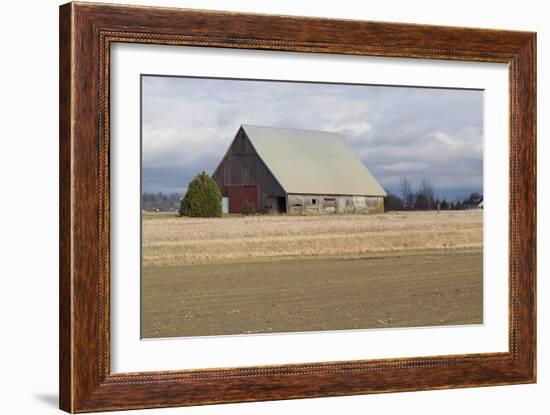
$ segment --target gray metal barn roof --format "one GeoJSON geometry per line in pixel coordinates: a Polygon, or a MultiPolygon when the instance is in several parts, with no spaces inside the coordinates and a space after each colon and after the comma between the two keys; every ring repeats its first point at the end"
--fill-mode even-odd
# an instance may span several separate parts
{"type": "Polygon", "coordinates": [[[244,125],[242,127],[258,153],[272,173],[287,193],[346,195],[385,196],[385,192],[359,158],[347,141],[339,134],[332,132],[279,128],[244,125]]]}

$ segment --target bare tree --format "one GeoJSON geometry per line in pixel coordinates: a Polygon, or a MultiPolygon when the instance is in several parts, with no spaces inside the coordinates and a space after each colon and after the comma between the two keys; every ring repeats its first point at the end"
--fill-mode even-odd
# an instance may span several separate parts
{"type": "Polygon", "coordinates": [[[422,179],[419,191],[418,193],[422,195],[424,197],[427,209],[432,209],[435,207],[434,194],[433,188],[431,183],[430,181],[426,179],[422,179]]]}
{"type": "Polygon", "coordinates": [[[413,199],[411,182],[406,178],[401,178],[400,181],[400,191],[402,198],[403,204],[405,208],[411,208],[411,204],[410,204],[413,199]]]}

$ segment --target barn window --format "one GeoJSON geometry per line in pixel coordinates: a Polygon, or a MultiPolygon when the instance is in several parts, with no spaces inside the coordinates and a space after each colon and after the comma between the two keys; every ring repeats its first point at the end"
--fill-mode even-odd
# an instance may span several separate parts
{"type": "Polygon", "coordinates": [[[312,204],[315,205],[316,205],[317,201],[317,199],[312,199],[312,204]]]}

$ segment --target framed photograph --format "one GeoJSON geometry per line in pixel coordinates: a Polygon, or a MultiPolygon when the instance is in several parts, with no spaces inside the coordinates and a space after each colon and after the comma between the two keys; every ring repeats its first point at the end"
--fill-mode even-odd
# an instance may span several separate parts
{"type": "Polygon", "coordinates": [[[98,4],[70,3],[60,7],[60,407],[68,413],[528,383],[536,382],[536,107],[536,34],[525,32],[98,4]]]}

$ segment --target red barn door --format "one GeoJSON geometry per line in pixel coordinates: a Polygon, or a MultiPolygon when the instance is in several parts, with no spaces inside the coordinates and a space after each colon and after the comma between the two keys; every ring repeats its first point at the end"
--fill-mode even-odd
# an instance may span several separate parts
{"type": "Polygon", "coordinates": [[[246,203],[252,204],[255,208],[255,212],[259,212],[259,190],[258,185],[227,185],[228,192],[229,204],[229,213],[240,213],[242,206],[246,203]]]}

